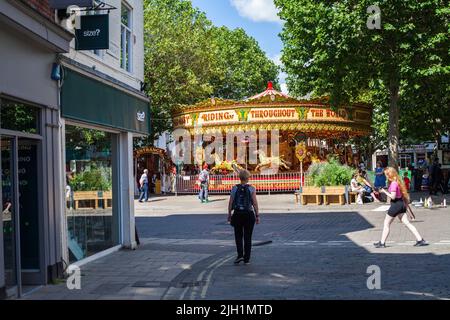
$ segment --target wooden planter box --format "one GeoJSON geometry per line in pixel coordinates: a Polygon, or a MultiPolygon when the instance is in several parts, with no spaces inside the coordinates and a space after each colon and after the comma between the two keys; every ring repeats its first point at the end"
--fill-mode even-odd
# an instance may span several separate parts
{"type": "Polygon", "coordinates": [[[84,201],[89,203],[89,205],[82,208],[89,208],[98,209],[100,200],[103,200],[103,209],[105,209],[112,206],[112,191],[76,191],[73,193],[74,209],[76,210],[80,208],[80,201],[84,201]]]}
{"type": "Polygon", "coordinates": [[[327,205],[332,204],[337,204],[344,205],[345,203],[345,186],[333,186],[329,187],[325,187],[324,199],[324,203],[327,205]]]}
{"type": "Polygon", "coordinates": [[[324,204],[328,205],[331,204],[336,204],[345,205],[345,186],[331,186],[329,187],[303,187],[301,191],[295,192],[296,200],[296,204],[300,200],[302,205],[313,204],[319,205],[324,204]]]}

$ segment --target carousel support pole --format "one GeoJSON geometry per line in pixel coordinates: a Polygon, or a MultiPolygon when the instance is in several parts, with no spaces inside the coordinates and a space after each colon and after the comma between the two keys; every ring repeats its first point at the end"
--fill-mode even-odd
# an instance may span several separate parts
{"type": "Polygon", "coordinates": [[[301,189],[304,185],[303,176],[303,161],[300,161],[300,183],[301,189]]]}

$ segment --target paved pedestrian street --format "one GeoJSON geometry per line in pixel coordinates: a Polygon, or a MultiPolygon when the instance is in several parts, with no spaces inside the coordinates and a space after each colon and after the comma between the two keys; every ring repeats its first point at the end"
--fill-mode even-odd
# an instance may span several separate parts
{"type": "Polygon", "coordinates": [[[23,299],[153,299],[196,300],[213,299],[450,299],[450,209],[414,209],[417,219],[413,223],[430,245],[423,247],[413,247],[414,239],[405,226],[398,221],[393,222],[386,249],[375,249],[372,244],[380,239],[384,215],[384,211],[377,211],[382,205],[374,204],[343,206],[320,206],[302,207],[293,203],[292,195],[260,195],[261,209],[261,224],[255,227],[251,265],[236,265],[232,263],[236,256],[232,229],[225,221],[226,196],[215,196],[209,204],[194,203],[193,196],[181,196],[177,198],[154,198],[148,203],[138,204],[136,221],[141,243],[137,250],[121,250],[82,266],[81,290],[69,290],[64,283],[39,288],[23,299]],[[367,272],[370,266],[378,266],[380,271],[380,288],[369,290],[368,279],[372,274],[367,272]]]}

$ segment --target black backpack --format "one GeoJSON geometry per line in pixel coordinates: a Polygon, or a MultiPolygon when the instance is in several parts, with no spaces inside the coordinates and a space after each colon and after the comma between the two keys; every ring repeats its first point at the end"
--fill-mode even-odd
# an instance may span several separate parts
{"type": "Polygon", "coordinates": [[[233,203],[233,208],[235,211],[246,212],[252,212],[253,210],[251,194],[249,186],[247,185],[238,184],[237,186],[236,184],[237,189],[235,195],[233,203]]]}

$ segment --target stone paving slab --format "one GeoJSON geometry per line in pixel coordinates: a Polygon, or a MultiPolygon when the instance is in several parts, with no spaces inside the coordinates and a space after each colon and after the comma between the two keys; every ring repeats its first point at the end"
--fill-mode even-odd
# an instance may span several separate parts
{"type": "Polygon", "coordinates": [[[421,209],[416,210],[417,221],[413,223],[431,245],[415,249],[412,245],[415,239],[401,223],[394,222],[386,249],[375,249],[372,244],[380,238],[385,213],[370,210],[343,212],[312,212],[283,214],[279,213],[262,215],[262,224],[255,226],[254,243],[272,241],[268,245],[254,246],[252,264],[248,266],[234,266],[232,262],[235,257],[232,230],[224,221],[223,215],[213,214],[193,214],[138,218],[137,223],[142,245],[136,250],[121,250],[83,266],[82,271],[82,290],[68,290],[65,283],[43,287],[23,299],[191,299],[401,299],[446,299],[450,297],[450,263],[450,209],[427,210],[421,209]],[[368,290],[366,286],[366,269],[371,264],[380,266],[382,273],[382,290],[368,290]]]}

